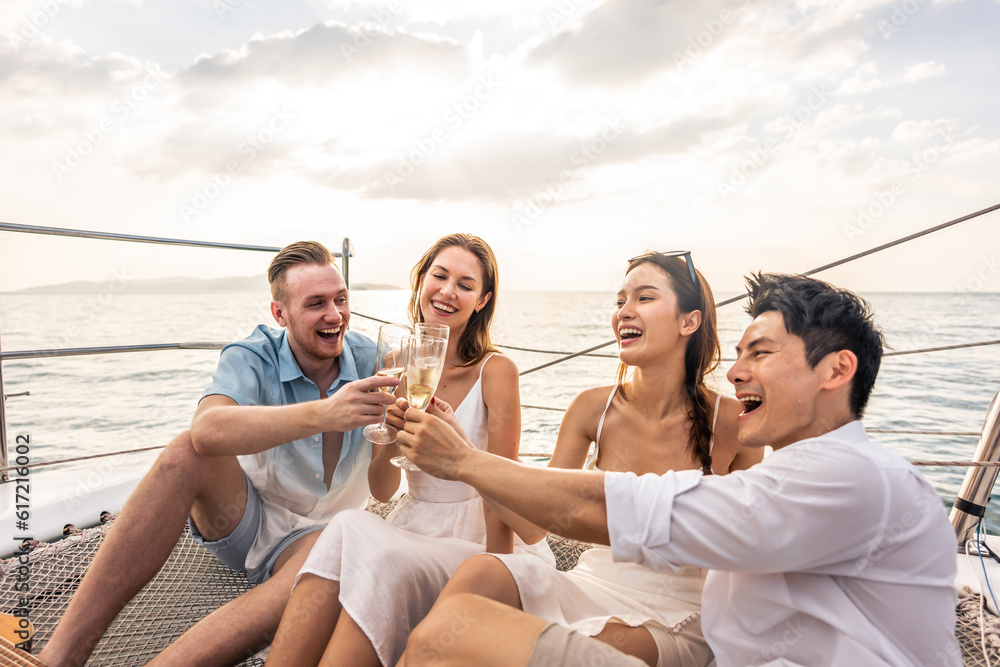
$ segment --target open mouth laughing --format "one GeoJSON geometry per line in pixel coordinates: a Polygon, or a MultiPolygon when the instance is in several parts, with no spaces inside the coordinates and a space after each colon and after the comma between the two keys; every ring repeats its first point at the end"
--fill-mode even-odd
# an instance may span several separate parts
{"type": "Polygon", "coordinates": [[[743,414],[747,414],[751,413],[761,406],[764,400],[759,395],[753,394],[747,394],[737,398],[743,406],[743,414]]]}
{"type": "Polygon", "coordinates": [[[624,327],[618,330],[623,344],[626,344],[639,338],[643,335],[642,331],[632,327],[624,327]]]}
{"type": "Polygon", "coordinates": [[[444,315],[449,315],[455,313],[458,309],[440,301],[432,300],[431,303],[432,308],[439,314],[444,315]]]}
{"type": "Polygon", "coordinates": [[[344,325],[340,325],[332,328],[317,330],[317,334],[323,339],[327,341],[335,341],[339,337],[344,325]]]}

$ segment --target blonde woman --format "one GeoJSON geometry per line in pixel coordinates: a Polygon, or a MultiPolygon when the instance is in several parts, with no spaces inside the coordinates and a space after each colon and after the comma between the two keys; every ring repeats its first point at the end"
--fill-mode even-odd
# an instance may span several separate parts
{"type": "MultiPolygon", "coordinates": [[[[443,481],[418,471],[407,471],[408,492],[384,522],[369,512],[343,512],[324,530],[299,574],[268,659],[268,665],[394,665],[402,653],[410,630],[424,617],[451,574],[467,557],[483,552],[510,553],[516,543],[511,529],[484,504],[474,489],[462,483],[443,481]]],[[[490,345],[489,329],[496,306],[497,266],[492,250],[479,238],[463,233],[445,236],[426,252],[411,273],[412,295],[409,310],[413,322],[442,323],[450,327],[446,364],[434,399],[456,406],[453,416],[473,446],[509,458],[516,458],[520,433],[519,391],[516,365],[490,345]]],[[[376,446],[368,475],[373,497],[388,501],[400,484],[400,470],[389,463],[400,449],[394,445],[376,446]]],[[[551,568],[555,563],[542,534],[534,545],[517,545],[551,568]]],[[[402,427],[402,411],[390,410],[389,423],[402,427]]]]}

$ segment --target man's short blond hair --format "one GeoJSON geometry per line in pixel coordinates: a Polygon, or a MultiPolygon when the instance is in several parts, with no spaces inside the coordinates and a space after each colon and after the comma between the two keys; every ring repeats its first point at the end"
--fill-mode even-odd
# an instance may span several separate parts
{"type": "Polygon", "coordinates": [[[331,264],[335,266],[333,254],[322,244],[315,241],[299,241],[291,244],[283,248],[273,259],[268,270],[268,279],[273,300],[283,303],[286,297],[285,288],[285,280],[288,270],[294,266],[314,264],[321,265],[331,264]]]}

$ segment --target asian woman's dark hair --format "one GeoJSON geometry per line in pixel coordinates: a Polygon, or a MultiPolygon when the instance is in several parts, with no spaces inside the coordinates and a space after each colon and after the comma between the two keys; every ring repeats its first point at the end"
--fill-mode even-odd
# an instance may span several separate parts
{"type": "MultiPolygon", "coordinates": [[[[692,281],[686,259],[680,256],[672,256],[654,252],[648,252],[629,261],[627,273],[644,263],[652,264],[665,273],[676,296],[679,313],[687,313],[698,310],[702,313],[701,325],[688,339],[685,352],[685,372],[684,387],[688,400],[689,410],[687,416],[690,423],[689,451],[700,461],[703,471],[707,474],[711,472],[712,412],[713,407],[705,380],[719,365],[721,356],[714,296],[710,287],[700,272],[696,271],[698,282],[697,287],[692,281]]],[[[624,387],[627,365],[620,362],[616,381],[622,388],[623,396],[628,400],[624,387]]]]}

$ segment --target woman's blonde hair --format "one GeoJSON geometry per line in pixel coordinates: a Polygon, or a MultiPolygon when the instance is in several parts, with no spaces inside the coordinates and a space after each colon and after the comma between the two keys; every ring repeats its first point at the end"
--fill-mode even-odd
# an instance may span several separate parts
{"type": "Polygon", "coordinates": [[[498,266],[493,252],[489,245],[480,238],[466,233],[454,233],[439,239],[423,256],[413,269],[410,277],[412,294],[409,304],[408,311],[411,322],[416,323],[425,321],[420,308],[420,294],[424,277],[439,253],[448,247],[459,247],[473,254],[478,260],[482,274],[482,285],[480,296],[490,293],[491,297],[481,309],[473,313],[468,322],[459,342],[458,351],[463,366],[471,366],[482,360],[488,353],[498,351],[491,343],[489,329],[498,303],[498,266]]]}

